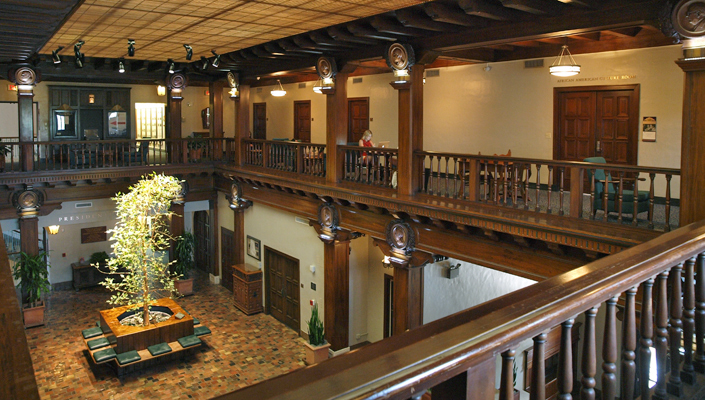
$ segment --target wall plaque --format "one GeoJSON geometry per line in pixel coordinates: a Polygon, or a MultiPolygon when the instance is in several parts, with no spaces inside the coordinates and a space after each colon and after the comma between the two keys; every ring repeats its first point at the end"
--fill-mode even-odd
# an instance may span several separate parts
{"type": "Polygon", "coordinates": [[[107,239],[107,226],[100,226],[102,227],[81,228],[81,243],[90,243],[106,241],[107,239]]]}

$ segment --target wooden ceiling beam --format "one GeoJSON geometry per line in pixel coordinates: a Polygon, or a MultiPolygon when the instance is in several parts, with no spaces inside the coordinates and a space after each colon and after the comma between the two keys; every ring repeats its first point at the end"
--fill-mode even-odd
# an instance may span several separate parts
{"type": "Polygon", "coordinates": [[[309,38],[305,36],[301,35],[297,35],[292,38],[293,42],[298,46],[303,49],[315,50],[322,51],[329,50],[324,46],[319,46],[309,38]]]}
{"type": "Polygon", "coordinates": [[[452,8],[443,4],[434,2],[423,3],[422,8],[427,15],[434,21],[469,27],[477,27],[486,26],[487,23],[483,19],[469,15],[460,8],[452,8]]]}
{"type": "Polygon", "coordinates": [[[393,42],[398,40],[398,37],[387,34],[380,32],[375,29],[366,26],[360,23],[347,23],[346,27],[354,36],[359,37],[382,40],[393,42]]]}
{"type": "Polygon", "coordinates": [[[369,20],[372,27],[378,31],[383,33],[387,33],[395,35],[410,36],[422,36],[427,32],[419,29],[412,28],[408,28],[404,26],[395,19],[381,16],[375,16],[369,20]]]}
{"type": "Polygon", "coordinates": [[[315,54],[319,55],[324,53],[321,51],[308,49],[304,49],[297,45],[287,40],[282,39],[277,41],[277,42],[282,48],[288,52],[295,52],[309,54],[315,54]]]}
{"type": "Polygon", "coordinates": [[[496,54],[495,50],[485,47],[483,48],[478,48],[452,51],[444,52],[441,54],[444,58],[448,58],[458,60],[462,60],[472,62],[478,62],[482,63],[489,62],[496,62],[496,54]]]}
{"type": "Polygon", "coordinates": [[[278,57],[272,54],[264,49],[259,47],[260,46],[256,46],[249,49],[258,57],[261,58],[273,59],[277,59],[278,57]]]}
{"type": "Polygon", "coordinates": [[[320,30],[318,31],[313,31],[308,34],[311,39],[312,40],[319,45],[324,46],[328,46],[335,49],[341,50],[346,49],[354,48],[357,46],[348,43],[337,41],[329,36],[326,31],[320,30]]]}
{"type": "Polygon", "coordinates": [[[539,0],[500,0],[503,6],[525,12],[538,15],[547,14],[555,14],[561,11],[562,7],[560,7],[561,3],[555,2],[550,2],[539,0]]]}
{"type": "Polygon", "coordinates": [[[376,40],[374,40],[355,36],[346,31],[345,31],[338,27],[330,27],[325,30],[332,38],[339,41],[355,43],[363,44],[368,45],[375,45],[380,43],[376,40]]]}
{"type": "Polygon", "coordinates": [[[599,6],[599,2],[595,0],[557,0],[559,1],[566,4],[575,5],[588,8],[596,8],[599,6]]]}
{"type": "Polygon", "coordinates": [[[530,40],[528,41],[514,42],[513,41],[512,46],[519,47],[529,47],[533,48],[542,46],[541,45],[541,43],[535,40],[530,40]]]}
{"type": "Polygon", "coordinates": [[[573,35],[567,36],[571,39],[579,40],[594,41],[600,41],[601,36],[601,32],[591,32],[593,33],[589,33],[578,35],[573,35]]]}
{"type": "Polygon", "coordinates": [[[492,45],[486,47],[496,50],[503,51],[512,51],[516,48],[514,46],[506,44],[500,44],[496,45],[492,45]]]}
{"type": "Polygon", "coordinates": [[[490,3],[485,0],[459,0],[458,4],[462,10],[463,9],[466,14],[499,21],[507,21],[517,19],[520,15],[515,11],[490,3]]]}
{"type": "Polygon", "coordinates": [[[415,8],[407,8],[395,11],[396,18],[403,25],[407,27],[427,30],[439,32],[458,31],[457,26],[441,22],[431,20],[427,15],[417,12],[415,8]]]}
{"type": "Polygon", "coordinates": [[[613,35],[621,37],[634,37],[638,35],[642,30],[642,28],[637,26],[638,27],[632,27],[619,29],[615,29],[607,30],[607,32],[613,35]]]}

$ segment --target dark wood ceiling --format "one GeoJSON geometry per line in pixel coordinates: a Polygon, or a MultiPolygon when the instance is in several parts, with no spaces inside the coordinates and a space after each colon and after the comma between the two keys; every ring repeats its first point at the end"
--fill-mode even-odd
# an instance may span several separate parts
{"type": "MultiPolygon", "coordinates": [[[[437,0],[281,38],[222,54],[218,68],[211,66],[212,56],[206,62],[198,61],[177,63],[176,67],[188,74],[191,80],[204,82],[222,78],[226,71],[238,71],[242,80],[257,85],[268,84],[273,77],[292,82],[315,79],[313,68],[316,59],[322,55],[334,57],[339,67],[357,66],[356,74],[387,72],[381,60],[387,45],[394,42],[410,43],[416,51],[416,60],[431,67],[453,63],[483,63],[556,56],[563,44],[568,44],[572,53],[577,54],[668,45],[675,41],[660,32],[658,18],[665,6],[664,0],[437,0]]],[[[100,82],[151,82],[163,80],[166,74],[166,58],[175,58],[168,54],[159,55],[160,60],[126,59],[127,70],[125,74],[117,74],[117,59],[86,55],[86,65],[81,69],[76,69],[71,57],[64,57],[66,62],[54,67],[47,55],[37,56],[36,52],[57,29],[60,19],[50,20],[30,11],[41,6],[60,7],[66,16],[75,4],[74,0],[28,0],[27,12],[41,28],[36,30],[44,35],[30,36],[33,29],[17,27],[16,37],[28,38],[22,50],[11,51],[9,34],[0,44],[0,60],[8,64],[10,59],[31,62],[41,71],[43,79],[100,82]]]]}

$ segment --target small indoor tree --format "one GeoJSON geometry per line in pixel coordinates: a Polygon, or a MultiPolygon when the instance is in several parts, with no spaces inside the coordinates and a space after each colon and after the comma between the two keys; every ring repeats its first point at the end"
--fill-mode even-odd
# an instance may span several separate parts
{"type": "Polygon", "coordinates": [[[154,173],[138,181],[126,194],[119,193],[115,197],[118,221],[115,228],[107,232],[112,233],[111,239],[114,256],[108,260],[108,273],[121,278],[108,277],[101,284],[115,293],[107,302],[112,305],[139,305],[143,313],[143,326],[149,326],[149,303],[157,298],[174,293],[174,279],[179,276],[169,271],[170,262],[165,262],[162,252],[168,249],[171,238],[168,228],[171,201],[177,197],[181,191],[181,184],[177,178],[154,173]]]}

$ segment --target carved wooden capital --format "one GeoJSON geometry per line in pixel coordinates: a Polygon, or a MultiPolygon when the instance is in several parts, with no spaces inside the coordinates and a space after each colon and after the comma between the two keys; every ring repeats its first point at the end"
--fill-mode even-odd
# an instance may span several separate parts
{"type": "Polygon", "coordinates": [[[410,224],[400,219],[399,219],[388,222],[386,229],[386,243],[390,246],[399,254],[410,255],[415,249],[416,239],[416,235],[410,224]]]}
{"type": "Polygon", "coordinates": [[[374,245],[378,247],[389,261],[393,267],[402,269],[419,268],[425,266],[426,264],[435,262],[434,254],[418,250],[412,250],[409,254],[401,253],[384,240],[373,238],[374,245]]]}
{"type": "Polygon", "coordinates": [[[318,209],[318,220],[316,221],[310,220],[309,223],[316,231],[319,237],[324,243],[343,242],[349,241],[365,235],[361,233],[339,228],[340,214],[334,204],[328,203],[322,203],[318,209]]]}
{"type": "Polygon", "coordinates": [[[241,198],[242,193],[242,189],[238,181],[232,181],[230,189],[230,193],[227,198],[230,203],[229,207],[235,211],[243,211],[253,205],[252,201],[241,198]]]}
{"type": "Polygon", "coordinates": [[[20,218],[30,218],[35,217],[39,214],[39,209],[44,201],[44,197],[43,193],[31,187],[25,190],[13,192],[12,201],[14,207],[17,208],[20,218]]]}
{"type": "Polygon", "coordinates": [[[681,36],[687,38],[697,38],[705,36],[705,0],[680,0],[673,9],[671,17],[673,28],[681,36]]]}
{"type": "Polygon", "coordinates": [[[338,71],[336,63],[333,58],[329,57],[321,56],[323,57],[319,57],[316,63],[316,70],[320,78],[323,79],[334,78],[338,71]]]}
{"type": "Polygon", "coordinates": [[[415,57],[413,48],[409,44],[395,43],[391,43],[387,48],[385,52],[385,59],[388,66],[394,70],[403,70],[408,69],[415,64],[415,57]]]}

